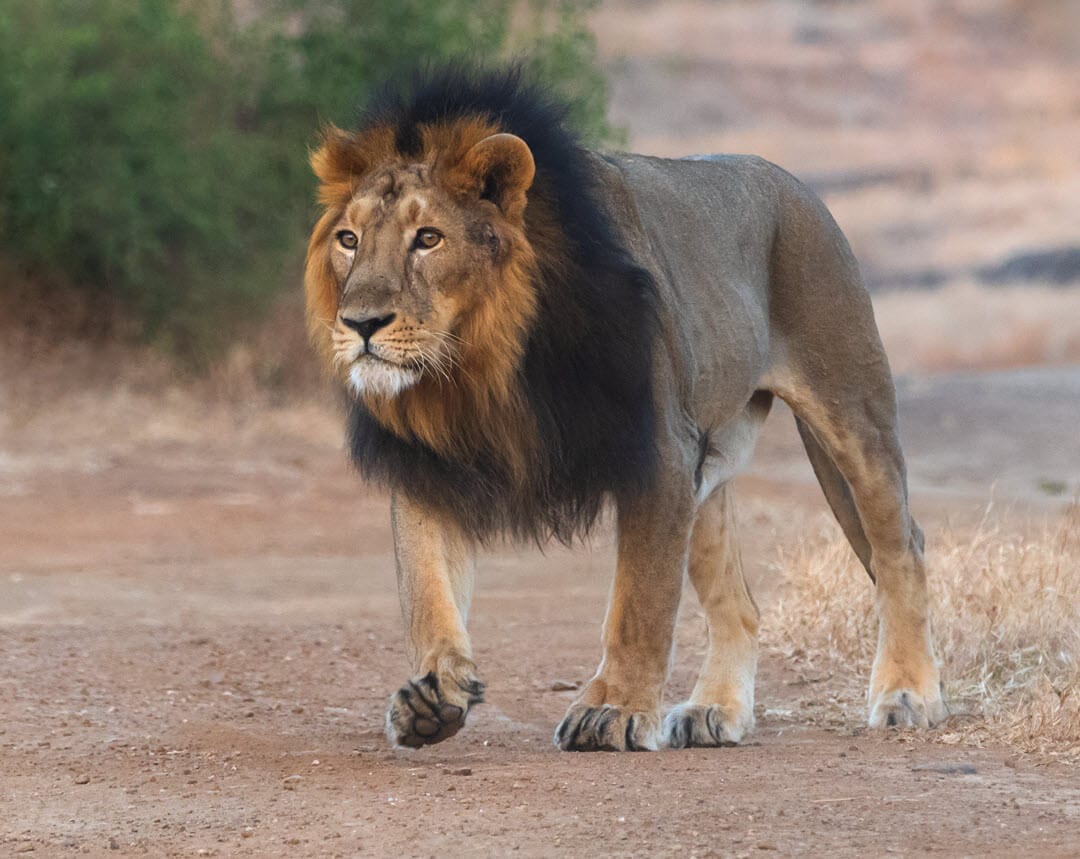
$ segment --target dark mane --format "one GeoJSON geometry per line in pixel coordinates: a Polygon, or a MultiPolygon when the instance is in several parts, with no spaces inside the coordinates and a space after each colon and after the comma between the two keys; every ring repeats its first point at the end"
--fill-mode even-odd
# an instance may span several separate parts
{"type": "Polygon", "coordinates": [[[650,358],[656,328],[655,285],[650,274],[630,257],[600,201],[600,190],[587,153],[566,126],[566,108],[538,86],[524,82],[519,70],[484,72],[457,67],[415,75],[406,86],[385,86],[361,114],[359,130],[393,127],[396,147],[404,155],[419,154],[423,125],[481,118],[525,140],[534,155],[536,174],[525,215],[526,233],[539,255],[534,287],[538,300],[538,314],[528,338],[517,379],[536,424],[541,448],[523,485],[496,456],[481,455],[464,462],[444,457],[417,440],[400,438],[379,424],[363,404],[352,402],[349,418],[350,455],[363,474],[453,515],[469,535],[483,541],[499,534],[542,541],[551,535],[565,543],[590,529],[607,497],[626,498],[650,485],[656,465],[655,420],[650,358]]]}

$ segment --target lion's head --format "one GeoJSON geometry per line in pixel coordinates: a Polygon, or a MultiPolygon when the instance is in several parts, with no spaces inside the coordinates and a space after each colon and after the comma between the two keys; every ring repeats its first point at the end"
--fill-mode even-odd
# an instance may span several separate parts
{"type": "Polygon", "coordinates": [[[305,278],[309,329],[327,364],[352,394],[351,450],[362,471],[453,512],[477,537],[502,528],[521,534],[553,533],[563,538],[592,521],[605,493],[640,484],[653,459],[651,380],[652,280],[625,251],[600,200],[603,192],[589,155],[563,126],[564,109],[513,72],[492,75],[447,69],[384,92],[353,131],[330,128],[312,158],[324,210],[310,239],[305,278]]]}
{"type": "Polygon", "coordinates": [[[524,337],[536,309],[528,271],[532,252],[523,232],[526,195],[535,171],[532,154],[522,139],[479,122],[428,126],[420,153],[408,156],[380,148],[385,131],[351,134],[331,128],[312,160],[328,207],[312,238],[309,252],[308,299],[313,332],[335,369],[358,397],[376,408],[417,384],[441,387],[459,375],[482,379],[506,393],[508,377],[520,358],[524,337]]]}

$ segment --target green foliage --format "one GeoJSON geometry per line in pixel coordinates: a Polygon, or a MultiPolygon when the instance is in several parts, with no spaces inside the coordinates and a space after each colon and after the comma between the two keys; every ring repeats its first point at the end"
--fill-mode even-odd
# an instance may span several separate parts
{"type": "Polygon", "coordinates": [[[415,64],[463,57],[482,62],[520,56],[528,70],[569,97],[581,132],[592,142],[617,138],[605,119],[606,88],[583,17],[592,0],[394,0],[279,0],[259,6],[256,20],[239,23],[228,0],[0,0],[0,233],[0,256],[15,262],[44,289],[75,289],[104,304],[120,303],[140,322],[145,334],[185,358],[199,358],[226,336],[236,321],[268,307],[275,292],[294,283],[311,208],[312,182],[305,159],[319,123],[349,124],[356,106],[385,75],[415,64]]]}

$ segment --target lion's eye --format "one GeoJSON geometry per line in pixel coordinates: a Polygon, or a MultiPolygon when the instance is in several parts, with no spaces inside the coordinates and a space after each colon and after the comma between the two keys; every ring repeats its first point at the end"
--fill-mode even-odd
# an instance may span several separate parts
{"type": "Polygon", "coordinates": [[[416,233],[415,243],[415,247],[419,249],[431,249],[439,245],[443,239],[443,235],[437,230],[430,228],[422,228],[416,233]]]}
{"type": "Polygon", "coordinates": [[[355,250],[359,242],[358,236],[352,230],[341,230],[337,232],[336,237],[341,247],[347,250],[355,250]]]}

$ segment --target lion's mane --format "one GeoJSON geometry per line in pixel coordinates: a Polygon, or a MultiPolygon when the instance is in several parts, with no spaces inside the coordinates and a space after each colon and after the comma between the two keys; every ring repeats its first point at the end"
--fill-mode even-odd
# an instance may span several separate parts
{"type": "MultiPolygon", "coordinates": [[[[347,188],[350,171],[370,166],[371,152],[384,152],[387,159],[438,161],[444,153],[431,149],[466,137],[476,127],[515,134],[530,146],[537,170],[524,215],[524,240],[513,252],[528,256],[530,265],[505,265],[504,278],[524,278],[526,283],[503,284],[513,294],[528,294],[535,308],[511,379],[520,408],[492,414],[439,410],[438,415],[457,415],[439,428],[457,443],[429,444],[399,418],[405,411],[381,410],[356,400],[349,405],[348,442],[352,459],[364,476],[450,514],[470,536],[483,541],[498,535],[541,541],[552,536],[565,543],[590,529],[607,497],[626,499],[650,486],[656,463],[656,420],[652,387],[652,354],[657,326],[655,284],[650,274],[630,257],[600,201],[602,192],[587,153],[566,126],[567,108],[536,86],[525,83],[519,70],[491,73],[457,67],[414,75],[404,84],[385,86],[362,113],[351,141],[324,148],[320,174],[342,176],[341,188],[347,188]],[[503,449],[520,443],[524,465],[503,449]],[[478,422],[505,422],[496,432],[478,422]]],[[[439,396],[452,397],[460,393],[442,386],[439,396]]],[[[335,194],[324,182],[323,203],[335,194]]],[[[457,386],[476,384],[463,376],[457,386]]]]}

